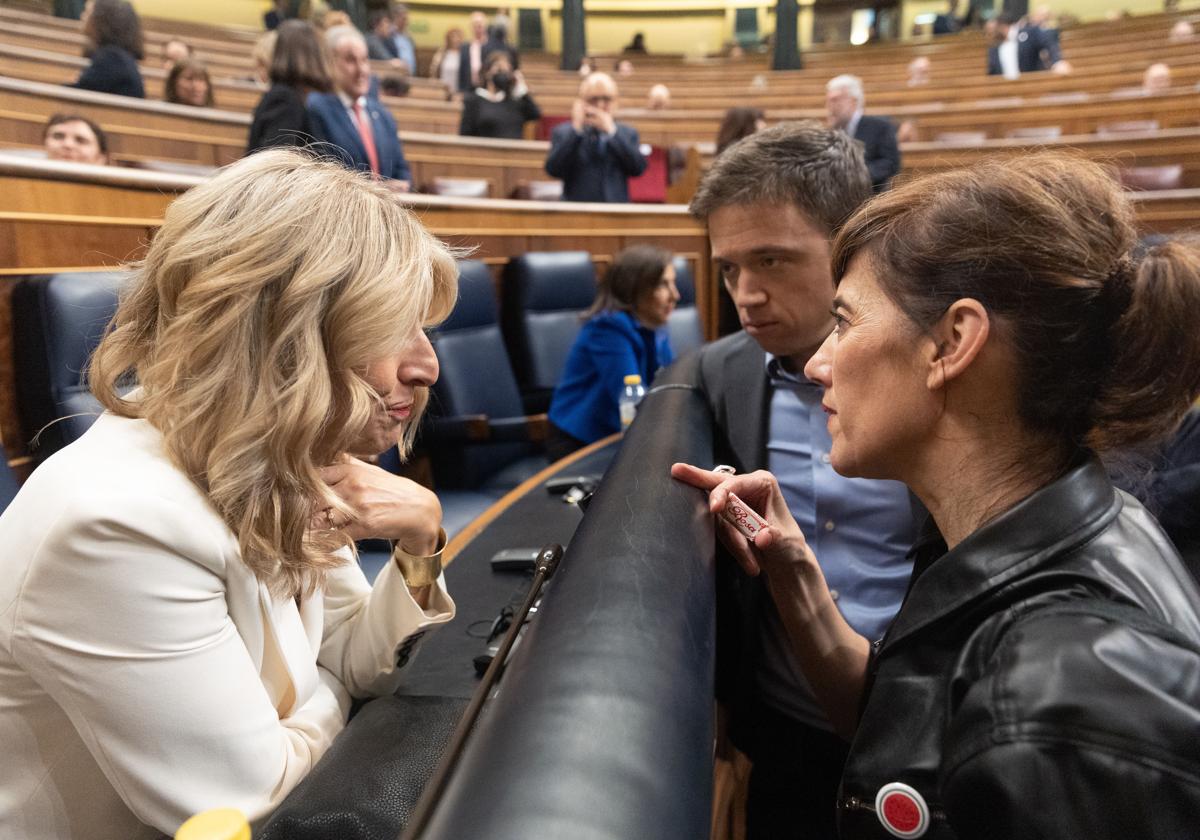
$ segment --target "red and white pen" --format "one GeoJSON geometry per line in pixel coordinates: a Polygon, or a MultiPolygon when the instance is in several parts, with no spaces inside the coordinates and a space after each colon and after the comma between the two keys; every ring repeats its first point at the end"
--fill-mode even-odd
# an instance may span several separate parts
{"type": "MultiPolygon", "coordinates": [[[[767,521],[734,493],[729,492],[725,508],[721,512],[721,516],[749,540],[753,542],[757,534],[768,525],[767,521]]],[[[733,475],[737,471],[730,465],[719,465],[713,468],[713,472],[733,475]]]]}

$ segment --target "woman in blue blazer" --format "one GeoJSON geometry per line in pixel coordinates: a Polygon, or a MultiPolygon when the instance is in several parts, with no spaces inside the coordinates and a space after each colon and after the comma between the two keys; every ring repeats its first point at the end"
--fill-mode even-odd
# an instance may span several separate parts
{"type": "Polygon", "coordinates": [[[618,402],[624,388],[624,376],[637,373],[648,387],[658,369],[674,360],[665,326],[679,299],[671,253],[651,245],[635,245],[619,253],[601,283],[591,308],[583,315],[587,319],[569,353],[562,376],[554,392],[549,413],[550,429],[546,452],[553,461],[591,442],[621,430],[618,402]]]}
{"type": "Polygon", "coordinates": [[[83,17],[84,33],[89,41],[86,54],[92,61],[71,87],[140,98],[145,96],[143,83],[137,61],[144,57],[142,29],[138,15],[128,0],[92,0],[85,9],[83,17]]]}

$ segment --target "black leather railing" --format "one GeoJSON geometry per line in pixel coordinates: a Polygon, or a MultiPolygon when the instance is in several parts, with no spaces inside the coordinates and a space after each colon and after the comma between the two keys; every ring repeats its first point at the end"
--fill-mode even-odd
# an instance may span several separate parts
{"type": "MultiPolygon", "coordinates": [[[[545,597],[540,611],[508,667],[497,696],[486,708],[423,838],[430,840],[562,838],[644,838],[692,840],[709,834],[712,778],[714,633],[712,521],[701,493],[671,480],[668,470],[676,459],[709,465],[712,458],[711,418],[701,394],[686,387],[664,387],[661,378],[646,399],[545,597]]],[[[684,383],[694,379],[687,360],[672,370],[670,381],[684,383]]]]}

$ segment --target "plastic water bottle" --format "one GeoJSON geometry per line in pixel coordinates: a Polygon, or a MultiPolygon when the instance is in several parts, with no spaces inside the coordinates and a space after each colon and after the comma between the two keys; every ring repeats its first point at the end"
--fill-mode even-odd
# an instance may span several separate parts
{"type": "Polygon", "coordinates": [[[634,420],[638,405],[645,395],[645,389],[639,374],[631,374],[624,377],[624,390],[619,399],[619,411],[622,429],[627,429],[634,420]]]}

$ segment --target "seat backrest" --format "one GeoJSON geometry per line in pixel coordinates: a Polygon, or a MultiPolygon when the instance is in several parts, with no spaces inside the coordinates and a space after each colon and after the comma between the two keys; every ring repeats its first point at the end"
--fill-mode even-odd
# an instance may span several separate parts
{"type": "Polygon", "coordinates": [[[1119,180],[1125,188],[1130,190],[1147,191],[1179,189],[1183,184],[1183,168],[1181,164],[1170,165],[1133,167],[1121,167],[1118,171],[1119,180]]]}
{"type": "Polygon", "coordinates": [[[117,307],[119,291],[129,275],[124,272],[78,272],[25,278],[17,283],[12,293],[14,355],[18,404],[24,443],[29,444],[37,434],[39,443],[32,453],[39,462],[83,434],[102,410],[87,388],[86,367],[117,307]],[[61,422],[52,422],[64,417],[71,417],[61,422]]]}
{"type": "Polygon", "coordinates": [[[1062,130],[1060,126],[1052,126],[1023,127],[1011,129],[1006,133],[1006,137],[1010,139],[1043,140],[1055,140],[1062,136],[1062,130]]]}
{"type": "Polygon", "coordinates": [[[1103,137],[1134,133],[1159,131],[1159,121],[1152,119],[1145,120],[1135,120],[1112,122],[1100,125],[1096,128],[1096,135],[1103,137]]]}
{"type": "Polygon", "coordinates": [[[676,273],[676,283],[680,296],[676,308],[671,314],[667,325],[670,343],[675,357],[680,357],[704,343],[703,331],[698,311],[695,304],[695,289],[693,277],[688,262],[682,256],[676,256],[673,261],[676,273]]]}
{"type": "Polygon", "coordinates": [[[629,201],[636,203],[665,203],[669,177],[668,158],[666,148],[642,144],[641,151],[647,160],[647,166],[642,174],[628,179],[629,201]]]}
{"type": "Polygon", "coordinates": [[[0,448],[0,513],[2,513],[18,492],[19,486],[16,476],[8,462],[7,456],[2,448],[0,448]]]}
{"type": "Polygon", "coordinates": [[[527,413],[542,413],[548,409],[551,394],[561,375],[568,353],[582,325],[581,316],[592,302],[596,293],[595,269],[588,251],[529,253],[510,259],[504,270],[502,280],[502,323],[505,340],[527,413]]]}
{"type": "MultiPolygon", "coordinates": [[[[431,339],[439,360],[440,375],[431,392],[430,413],[433,417],[484,414],[493,418],[510,418],[523,416],[521,399],[500,331],[494,283],[490,270],[481,261],[461,260],[459,264],[459,298],[450,317],[433,331],[431,339]]],[[[524,443],[482,443],[469,445],[431,446],[430,453],[435,473],[435,481],[439,487],[475,487],[504,466],[531,453],[534,447],[524,443]]]]}
{"type": "Polygon", "coordinates": [[[490,179],[484,178],[461,178],[438,176],[433,178],[428,190],[434,195],[465,198],[489,198],[492,194],[492,188],[490,179]]]}

